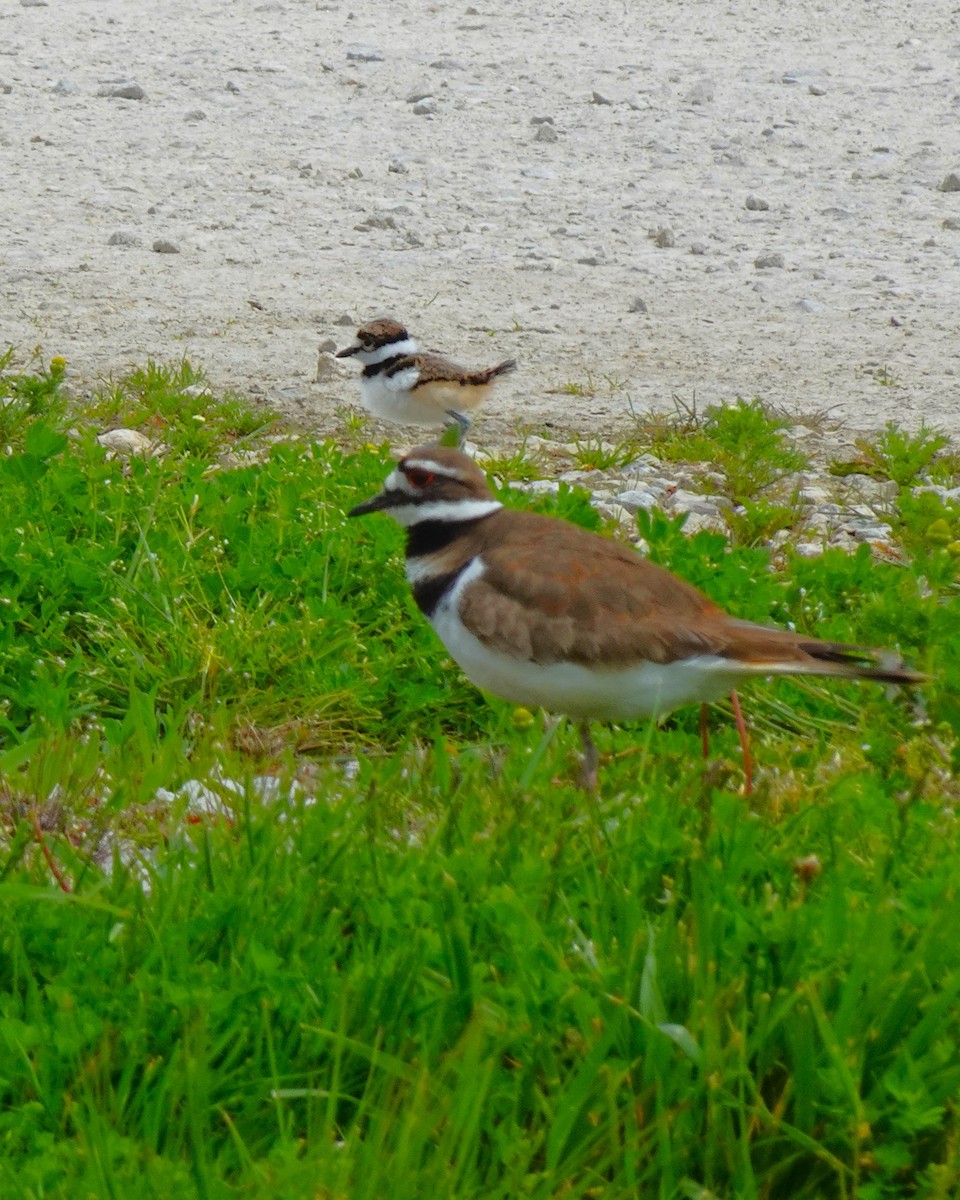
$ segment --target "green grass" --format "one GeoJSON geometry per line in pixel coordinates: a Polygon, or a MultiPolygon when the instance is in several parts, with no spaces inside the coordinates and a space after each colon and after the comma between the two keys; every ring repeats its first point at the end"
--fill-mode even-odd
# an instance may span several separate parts
{"type": "Polygon", "coordinates": [[[790,472],[803,469],[807,464],[805,456],[792,446],[783,433],[792,424],[788,419],[774,414],[759,400],[741,401],[731,405],[710,405],[701,416],[693,409],[686,409],[681,419],[659,417],[645,418],[644,429],[651,453],[666,461],[711,462],[726,476],[726,493],[737,504],[756,499],[772,484],[790,472]]]}
{"type": "MultiPolygon", "coordinates": [[[[650,553],[739,613],[870,644],[898,644],[933,677],[920,702],[873,687],[780,681],[746,697],[760,771],[754,798],[741,797],[736,732],[717,710],[711,770],[701,768],[696,712],[682,712],[661,728],[599,728],[602,797],[589,803],[570,785],[575,738],[483,698],[460,677],[414,610],[402,577],[402,533],[386,519],[346,522],[344,511],[380,486],[389,450],[263,439],[262,411],[194,392],[194,371],[149,365],[101,393],[91,414],[67,413],[60,369],[0,378],[7,452],[0,464],[0,790],[0,1195],[35,1200],[257,1197],[374,1200],[556,1198],[870,1200],[954,1197],[960,1188],[960,910],[958,558],[938,539],[918,540],[908,567],[832,552],[772,574],[764,549],[697,534],[657,512],[639,516],[650,553]],[[149,431],[168,447],[159,458],[107,459],[94,434],[119,422],[149,431]],[[206,817],[157,797],[196,779],[223,793],[230,818],[206,817]],[[263,803],[262,778],[275,778],[285,799],[263,803]],[[251,453],[241,466],[217,465],[239,443],[251,453]]],[[[598,527],[584,493],[568,488],[537,507],[598,527]]]]}

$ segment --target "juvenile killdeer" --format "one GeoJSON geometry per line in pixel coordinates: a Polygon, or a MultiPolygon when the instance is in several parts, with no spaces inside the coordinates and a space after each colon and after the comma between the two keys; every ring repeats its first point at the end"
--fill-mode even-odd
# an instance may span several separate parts
{"type": "Polygon", "coordinates": [[[864,678],[886,683],[915,684],[925,677],[906,668],[895,653],[836,643],[740,620],[724,612],[696,589],[627,547],[558,519],[504,508],[492,495],[481,469],[464,453],[441,447],[422,447],[409,452],[388,476],[382,492],[351,510],[349,517],[385,510],[407,529],[406,573],[416,601],[452,657],[476,686],[522,706],[539,707],[577,719],[584,751],[581,783],[595,788],[598,757],[589,732],[589,720],[657,718],[686,703],[711,703],[752,677],[795,674],[864,678]]]}
{"type": "Polygon", "coordinates": [[[462,440],[471,421],[467,415],[483,402],[496,378],[515,370],[516,363],[512,358],[484,370],[467,370],[436,354],[422,353],[403,325],[389,318],[380,318],[360,327],[353,344],[337,352],[337,358],[356,356],[364,366],[360,381],[363,406],[375,417],[396,423],[438,427],[449,425],[452,419],[460,426],[462,440]]]}

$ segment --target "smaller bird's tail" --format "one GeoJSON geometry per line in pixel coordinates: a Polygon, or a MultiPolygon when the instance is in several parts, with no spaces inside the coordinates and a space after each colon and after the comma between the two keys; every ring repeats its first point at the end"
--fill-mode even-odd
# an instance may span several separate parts
{"type": "Polygon", "coordinates": [[[515,371],[517,367],[517,362],[513,359],[508,359],[494,366],[484,370],[479,370],[471,374],[471,382],[481,386],[490,383],[498,377],[515,371]]]}

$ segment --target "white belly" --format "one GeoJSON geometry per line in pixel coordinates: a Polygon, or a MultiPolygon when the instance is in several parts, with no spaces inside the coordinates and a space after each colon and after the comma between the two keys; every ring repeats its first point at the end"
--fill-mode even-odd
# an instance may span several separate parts
{"type": "Polygon", "coordinates": [[[426,397],[422,399],[409,389],[417,382],[418,374],[416,367],[411,367],[391,377],[380,374],[361,378],[362,401],[366,410],[379,419],[405,424],[433,426],[444,426],[451,420],[444,407],[426,397]]]}
{"type": "Polygon", "coordinates": [[[483,571],[481,560],[474,560],[436,609],[431,623],[449,653],[476,686],[514,703],[580,718],[619,720],[659,717],[685,704],[715,701],[735,687],[749,671],[740,670],[727,659],[706,655],[666,664],[644,663],[624,668],[593,669],[571,662],[538,663],[521,661],[487,647],[463,626],[457,613],[458,592],[483,571]]]}

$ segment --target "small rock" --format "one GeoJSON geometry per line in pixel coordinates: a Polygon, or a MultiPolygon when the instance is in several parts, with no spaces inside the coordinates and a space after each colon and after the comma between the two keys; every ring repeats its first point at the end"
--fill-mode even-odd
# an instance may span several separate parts
{"type": "Polygon", "coordinates": [[[602,260],[596,255],[589,255],[581,257],[576,260],[578,264],[590,266],[599,266],[602,260]]]}
{"type": "Polygon", "coordinates": [[[11,94],[13,89],[11,84],[5,83],[0,83],[0,94],[11,94]]]}
{"type": "Polygon", "coordinates": [[[553,480],[545,480],[541,479],[524,482],[513,482],[510,486],[529,493],[533,495],[549,495],[553,496],[558,494],[560,489],[560,482],[553,480]]]}
{"type": "Polygon", "coordinates": [[[797,303],[797,307],[802,311],[813,314],[818,314],[824,312],[826,307],[822,302],[809,298],[803,298],[797,303]]]}
{"type": "Polygon", "coordinates": [[[184,119],[189,122],[198,122],[206,120],[206,113],[200,109],[194,109],[187,112],[184,119]]]}
{"type": "Polygon", "coordinates": [[[725,522],[718,514],[709,514],[688,510],[682,529],[683,533],[688,536],[693,536],[703,531],[725,534],[727,530],[725,522]]]}
{"type": "Polygon", "coordinates": [[[353,43],[347,47],[346,55],[347,61],[364,62],[380,62],[385,61],[385,57],[383,53],[374,47],[366,44],[358,43],[353,43]]]}
{"type": "Polygon", "coordinates": [[[140,85],[135,83],[116,85],[107,85],[98,90],[98,95],[103,97],[127,99],[139,101],[145,99],[146,93],[140,85]]]}
{"type": "Polygon", "coordinates": [[[78,90],[77,86],[67,79],[60,79],[51,89],[52,94],[65,95],[77,94],[78,90]]]}
{"type": "Polygon", "coordinates": [[[531,118],[530,119],[530,124],[536,126],[544,124],[548,124],[552,125],[555,119],[551,116],[536,116],[531,118]]]}
{"type": "Polygon", "coordinates": [[[785,265],[784,257],[779,251],[758,256],[754,261],[755,268],[760,269],[783,269],[785,265]]]}
{"type": "Polygon", "coordinates": [[[693,242],[690,247],[690,254],[697,256],[703,256],[708,253],[708,249],[705,243],[699,242],[693,242]]]}
{"type": "Polygon", "coordinates": [[[642,297],[635,297],[629,306],[628,311],[632,313],[646,314],[648,311],[648,307],[645,301],[642,297]]]}
{"type": "Polygon", "coordinates": [[[152,440],[136,430],[120,428],[99,434],[96,439],[101,446],[115,454],[125,457],[151,454],[154,450],[155,444],[152,440]]]}
{"type": "Polygon", "coordinates": [[[225,89],[233,94],[239,94],[241,90],[238,84],[232,80],[228,80],[225,85],[225,89]]]}
{"type": "Polygon", "coordinates": [[[435,90],[430,84],[422,84],[411,91],[406,98],[406,103],[410,104],[414,104],[419,101],[427,98],[433,96],[435,90]]]}
{"type": "Polygon", "coordinates": [[[595,105],[608,106],[612,105],[613,101],[603,94],[595,90],[592,92],[590,102],[595,105]]]}
{"type": "Polygon", "coordinates": [[[657,506],[659,502],[657,497],[649,488],[636,488],[617,493],[613,499],[629,513],[635,513],[640,509],[648,510],[657,506]]]}
{"type": "Polygon", "coordinates": [[[320,383],[341,378],[342,367],[340,362],[331,352],[322,350],[318,352],[315,382],[320,383]]]}
{"type": "Polygon", "coordinates": [[[653,235],[654,244],[659,248],[673,248],[676,244],[674,232],[668,227],[659,227],[653,235]]]}
{"type": "Polygon", "coordinates": [[[700,106],[712,102],[715,95],[715,85],[710,79],[701,79],[695,83],[685,96],[685,103],[695,106],[700,106]]]}
{"type": "Polygon", "coordinates": [[[550,124],[543,123],[539,125],[536,130],[534,137],[535,142],[548,143],[556,143],[559,139],[559,135],[555,128],[550,124]]]}
{"type": "Polygon", "coordinates": [[[346,177],[349,179],[359,179],[363,178],[363,172],[358,166],[348,171],[346,177]]]}
{"type": "Polygon", "coordinates": [[[391,158],[388,164],[388,171],[393,173],[404,174],[408,173],[409,169],[404,161],[399,158],[391,158]]]}
{"type": "Polygon", "coordinates": [[[355,317],[350,314],[344,313],[333,322],[338,326],[356,327],[357,321],[355,317]]]}
{"type": "Polygon", "coordinates": [[[332,338],[325,338],[318,344],[318,353],[335,354],[338,348],[338,344],[336,340],[332,338]]]}
{"type": "Polygon", "coordinates": [[[808,88],[808,94],[815,96],[824,96],[826,93],[826,88],[819,84],[815,84],[811,83],[808,88]]]}
{"type": "Polygon", "coordinates": [[[745,203],[745,208],[751,211],[768,211],[770,206],[768,201],[752,194],[747,196],[745,203]]]}
{"type": "Polygon", "coordinates": [[[108,245],[121,246],[137,246],[141,244],[141,238],[135,233],[128,230],[119,230],[110,235],[108,241],[108,245]]]}
{"type": "Polygon", "coordinates": [[[955,231],[960,230],[960,218],[952,217],[946,217],[941,223],[941,227],[946,230],[950,230],[955,231]]]}
{"type": "Polygon", "coordinates": [[[556,177],[556,173],[548,168],[540,165],[535,165],[526,167],[521,170],[521,175],[528,178],[545,179],[552,179],[556,177]]]}
{"type": "Polygon", "coordinates": [[[152,250],[157,253],[162,254],[179,254],[180,250],[178,246],[168,240],[162,239],[156,239],[152,245],[152,250]]]}
{"type": "Polygon", "coordinates": [[[413,104],[412,110],[415,115],[430,115],[436,113],[438,109],[438,101],[433,97],[428,97],[413,104]]]}
{"type": "Polygon", "coordinates": [[[20,0],[21,7],[44,7],[48,6],[48,0],[20,0]]]}
{"type": "Polygon", "coordinates": [[[950,172],[944,178],[937,190],[943,192],[956,192],[960,191],[960,173],[954,172],[950,172]]]}

